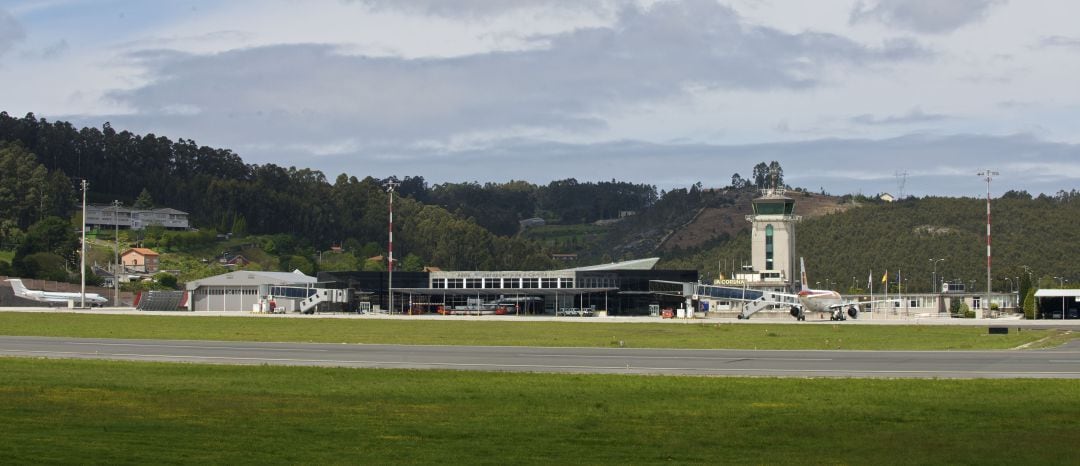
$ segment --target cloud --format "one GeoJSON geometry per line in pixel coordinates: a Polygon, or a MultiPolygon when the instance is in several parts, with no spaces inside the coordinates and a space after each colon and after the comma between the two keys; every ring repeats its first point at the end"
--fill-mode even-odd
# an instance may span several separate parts
{"type": "Polygon", "coordinates": [[[902,125],[941,121],[951,118],[947,115],[941,114],[929,114],[922,111],[920,107],[915,107],[907,113],[903,115],[893,115],[881,117],[876,117],[870,114],[860,114],[849,119],[853,123],[864,125],[902,125]]]}
{"type": "Polygon", "coordinates": [[[0,9],[0,57],[15,46],[14,45],[24,40],[26,35],[23,27],[17,19],[5,10],[0,9]]]}
{"type": "Polygon", "coordinates": [[[348,54],[349,47],[330,44],[291,44],[239,49],[213,54],[182,53],[172,50],[144,50],[128,56],[146,71],[147,85],[110,94],[111,99],[136,110],[142,127],[179,127],[234,146],[266,140],[305,144],[347,137],[379,141],[441,140],[477,132],[511,135],[538,130],[560,133],[585,133],[605,127],[604,114],[642,103],[659,102],[686,96],[689,89],[736,89],[745,90],[804,89],[822,84],[831,70],[860,68],[925,57],[927,52],[913,42],[898,41],[870,47],[837,35],[811,32],[791,34],[771,28],[744,24],[734,10],[707,0],[659,3],[647,9],[625,8],[610,27],[595,27],[533,38],[547,45],[535,49],[432,58],[371,57],[348,54]],[[200,109],[197,114],[176,109],[200,109]]]}
{"type": "Polygon", "coordinates": [[[920,33],[937,34],[946,34],[983,19],[994,6],[1005,2],[1002,0],[871,0],[867,2],[859,1],[852,9],[849,20],[852,25],[868,21],[876,21],[894,28],[920,33]]]}
{"type": "Polygon", "coordinates": [[[43,48],[32,50],[26,50],[21,53],[22,57],[29,59],[52,60],[56,59],[64,55],[70,48],[70,46],[66,39],[61,39],[43,48]]]}
{"type": "Polygon", "coordinates": [[[604,12],[619,5],[630,4],[630,0],[614,0],[610,1],[596,0],[459,0],[452,1],[439,0],[346,0],[347,2],[361,4],[374,11],[394,11],[409,14],[421,14],[442,17],[471,18],[482,18],[533,9],[556,9],[575,12],[604,12]]]}
{"type": "Polygon", "coordinates": [[[1050,37],[1045,37],[1040,40],[1039,45],[1043,47],[1055,47],[1072,49],[1076,50],[1080,50],[1080,38],[1060,36],[1048,36],[1050,37]]]}

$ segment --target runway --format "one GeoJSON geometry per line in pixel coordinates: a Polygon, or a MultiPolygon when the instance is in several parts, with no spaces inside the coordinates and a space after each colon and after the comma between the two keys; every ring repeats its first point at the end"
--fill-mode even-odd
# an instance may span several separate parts
{"type": "Polygon", "coordinates": [[[120,360],[212,364],[317,366],[364,368],[429,369],[524,372],[717,376],[912,378],[1080,378],[1080,345],[1072,344],[1056,350],[1010,351],[857,351],[689,350],[658,349],[368,345],[103,339],[3,336],[0,340],[0,356],[120,360]]]}

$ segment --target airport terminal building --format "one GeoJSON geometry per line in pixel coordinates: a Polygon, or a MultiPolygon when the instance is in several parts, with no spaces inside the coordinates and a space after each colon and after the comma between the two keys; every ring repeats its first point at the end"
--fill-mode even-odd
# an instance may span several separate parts
{"type": "Polygon", "coordinates": [[[595,266],[546,271],[461,271],[395,272],[391,278],[387,272],[321,272],[317,280],[330,287],[351,289],[355,304],[369,303],[372,310],[397,313],[487,314],[546,315],[651,315],[666,309],[691,308],[680,288],[678,293],[666,291],[663,284],[671,282],[692,283],[698,281],[698,272],[693,270],[656,270],[657,257],[595,266]]]}

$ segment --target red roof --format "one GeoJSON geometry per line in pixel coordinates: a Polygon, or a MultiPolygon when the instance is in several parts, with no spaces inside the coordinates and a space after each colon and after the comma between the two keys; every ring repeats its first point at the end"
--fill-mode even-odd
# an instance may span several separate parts
{"type": "Polygon", "coordinates": [[[143,256],[158,256],[159,254],[150,249],[146,248],[132,248],[123,252],[121,255],[126,255],[130,252],[134,252],[139,254],[143,256]]]}

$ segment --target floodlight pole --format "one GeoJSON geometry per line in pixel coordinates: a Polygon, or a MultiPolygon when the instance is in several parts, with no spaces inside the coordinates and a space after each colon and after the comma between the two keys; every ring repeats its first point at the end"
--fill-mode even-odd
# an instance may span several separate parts
{"type": "Polygon", "coordinates": [[[115,248],[114,252],[115,256],[115,262],[116,266],[113,273],[114,295],[114,306],[119,306],[119,284],[120,264],[119,260],[118,213],[120,202],[115,199],[113,203],[114,207],[114,232],[115,248]]]}
{"type": "Polygon", "coordinates": [[[80,295],[80,307],[85,309],[85,288],[86,284],[85,269],[86,241],[86,194],[88,187],[88,183],[85,179],[81,180],[82,194],[81,242],[80,265],[81,290],[80,295]]]}
{"type": "Polygon", "coordinates": [[[395,181],[387,181],[387,189],[389,196],[389,231],[388,254],[388,313],[393,314],[393,295],[392,278],[394,262],[393,253],[393,195],[395,188],[400,184],[395,181]]]}
{"type": "MultiPolygon", "coordinates": [[[[990,187],[993,176],[999,175],[999,173],[988,169],[980,172],[976,175],[984,177],[987,183],[987,200],[986,204],[987,222],[987,232],[986,236],[987,244],[987,287],[985,308],[990,309],[991,289],[991,266],[992,262],[991,247],[991,206],[990,187]]],[[[982,306],[980,306],[979,312],[981,317],[982,306]]]]}

